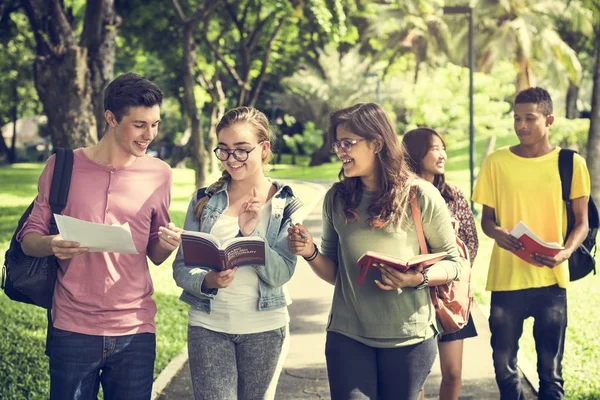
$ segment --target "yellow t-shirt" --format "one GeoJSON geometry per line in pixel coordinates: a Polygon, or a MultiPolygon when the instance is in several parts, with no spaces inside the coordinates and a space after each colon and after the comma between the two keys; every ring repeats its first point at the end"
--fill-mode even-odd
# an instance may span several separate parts
{"type": "MultiPolygon", "coordinates": [[[[524,158],[516,155],[507,146],[490,154],[484,161],[478,176],[473,195],[474,201],[494,209],[498,225],[510,231],[516,226],[519,221],[523,221],[535,234],[545,241],[563,243],[567,227],[566,205],[562,200],[560,175],[558,169],[559,147],[544,156],[533,158],[524,158]]],[[[549,286],[557,284],[565,289],[569,281],[568,261],[553,268],[538,267],[526,262],[512,253],[501,248],[494,244],[489,269],[486,289],[490,291],[505,291],[549,286]]],[[[574,199],[590,195],[590,179],[585,160],[575,153],[573,165],[573,177],[570,198],[574,199]]]]}

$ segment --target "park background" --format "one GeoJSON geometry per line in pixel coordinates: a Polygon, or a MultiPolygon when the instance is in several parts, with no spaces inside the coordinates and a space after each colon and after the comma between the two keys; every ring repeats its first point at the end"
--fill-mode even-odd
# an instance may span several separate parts
{"type": "MultiPolygon", "coordinates": [[[[0,262],[21,214],[37,194],[37,179],[53,146],[80,147],[97,142],[104,129],[102,96],[105,85],[120,73],[132,71],[154,80],[165,91],[160,132],[149,152],[174,167],[171,218],[181,227],[190,195],[220,173],[210,151],[215,147],[215,124],[227,109],[240,105],[256,106],[271,119],[275,154],[270,177],[335,182],[340,169],[324,139],[330,112],[360,102],[377,102],[385,107],[400,134],[417,126],[430,126],[444,135],[448,146],[447,179],[470,194],[469,107],[472,98],[474,110],[474,170],[476,174],[484,156],[495,148],[516,143],[512,128],[512,100],[517,91],[534,85],[548,88],[555,102],[556,121],[551,131],[551,142],[578,150],[588,160],[595,197],[600,198],[600,6],[599,0],[473,0],[469,2],[433,0],[146,0],[4,0],[0,2],[0,240],[0,262]],[[469,37],[473,44],[473,65],[469,68],[469,37]],[[473,73],[473,96],[469,96],[469,73],[473,73]],[[473,28],[469,30],[469,13],[473,18],[473,28]],[[449,13],[457,5],[462,13],[449,13]]],[[[48,397],[47,358],[43,355],[46,322],[44,310],[10,301],[3,293],[0,297],[0,399],[40,399],[48,397]]],[[[569,322],[564,363],[565,386],[569,399],[600,399],[600,348],[594,328],[600,320],[598,278],[592,276],[572,284],[569,290],[569,322]]],[[[185,348],[187,307],[177,299],[180,292],[172,280],[170,259],[159,267],[151,266],[158,309],[156,375],[185,348]]],[[[484,287],[492,242],[480,232],[481,247],[473,268],[476,299],[484,310],[490,302],[484,287]]],[[[520,343],[520,359],[536,364],[529,320],[520,343]]]]}

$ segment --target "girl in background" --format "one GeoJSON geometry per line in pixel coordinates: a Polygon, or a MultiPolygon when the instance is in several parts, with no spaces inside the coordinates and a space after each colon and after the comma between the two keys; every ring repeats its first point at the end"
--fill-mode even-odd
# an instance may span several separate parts
{"type": "MultiPolygon", "coordinates": [[[[440,135],[434,130],[427,128],[420,128],[409,131],[404,135],[402,140],[408,156],[407,160],[411,170],[427,181],[432,183],[439,191],[444,199],[452,216],[458,224],[458,237],[466,244],[472,264],[477,253],[478,247],[478,239],[473,215],[470,209],[468,200],[457,186],[446,183],[444,174],[447,157],[445,143],[440,135]]],[[[462,385],[462,371],[463,339],[477,336],[476,329],[471,315],[467,325],[458,332],[441,336],[438,343],[442,380],[439,394],[440,400],[458,400],[462,385]]]]}
{"type": "Polygon", "coordinates": [[[287,244],[287,226],[290,221],[282,221],[283,209],[293,198],[291,187],[267,179],[262,169],[271,157],[269,124],[265,114],[253,108],[242,107],[227,111],[217,126],[218,145],[213,152],[222,163],[223,176],[206,189],[206,196],[198,200],[195,195],[189,205],[183,230],[206,232],[216,236],[222,241],[238,236],[259,236],[265,239],[266,264],[218,272],[204,268],[196,268],[185,265],[181,246],[173,265],[175,282],[184,290],[180,300],[192,305],[189,315],[188,348],[193,390],[196,400],[260,400],[273,397],[282,362],[282,351],[289,321],[286,296],[282,287],[293,275],[297,257],[290,253],[287,244]]]}
{"type": "Polygon", "coordinates": [[[435,313],[427,287],[442,284],[457,278],[462,268],[447,207],[438,190],[428,183],[415,177],[409,170],[402,145],[388,117],[378,104],[358,104],[335,112],[330,117],[329,141],[342,164],[338,182],[326,194],[323,206],[323,234],[321,252],[314,244],[310,232],[300,223],[289,229],[289,243],[293,252],[305,258],[317,276],[335,286],[334,295],[327,329],[326,358],[332,400],[363,399],[416,400],[435,359],[437,348],[437,327],[435,313]],[[361,255],[369,250],[407,259],[420,253],[418,239],[410,208],[411,185],[416,185],[416,195],[421,213],[424,235],[433,253],[446,251],[447,257],[426,270],[412,269],[404,273],[383,264],[369,270],[363,286],[357,284],[359,269],[357,262],[361,255]]]}

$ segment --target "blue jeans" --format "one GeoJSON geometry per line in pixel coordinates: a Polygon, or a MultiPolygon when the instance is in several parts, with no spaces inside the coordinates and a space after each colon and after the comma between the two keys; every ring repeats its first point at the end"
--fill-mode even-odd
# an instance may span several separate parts
{"type": "Polygon", "coordinates": [[[416,400],[430,372],[437,353],[437,338],[431,338],[414,345],[392,348],[373,348],[339,333],[328,331],[325,350],[330,390],[332,400],[416,400]]]}
{"type": "Polygon", "coordinates": [[[258,333],[248,334],[230,334],[218,332],[196,326],[188,326],[188,345],[189,363],[195,400],[264,400],[272,384],[276,384],[278,378],[277,373],[282,371],[277,368],[286,334],[286,327],[258,333]]]}
{"type": "Polygon", "coordinates": [[[50,365],[50,399],[75,399],[79,400],[96,399],[101,383],[105,400],[150,400],[153,381],[153,373],[156,349],[155,334],[145,333],[122,336],[95,336],[66,331],[54,328],[52,334],[49,347],[50,365]]]}
{"type": "Polygon", "coordinates": [[[538,398],[547,400],[564,398],[564,392],[562,374],[562,362],[567,322],[567,303],[566,290],[557,286],[553,286],[512,291],[492,292],[491,299],[491,309],[489,323],[492,336],[491,341],[496,379],[500,392],[502,400],[524,400],[517,369],[517,363],[518,341],[522,334],[524,320],[529,317],[534,317],[533,333],[537,355],[537,366],[540,388],[538,398]]]}

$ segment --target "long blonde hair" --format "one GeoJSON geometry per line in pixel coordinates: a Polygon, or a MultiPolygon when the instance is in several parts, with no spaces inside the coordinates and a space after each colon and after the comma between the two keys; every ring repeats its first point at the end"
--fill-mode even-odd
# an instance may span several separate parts
{"type": "MultiPolygon", "coordinates": [[[[240,107],[229,110],[221,119],[216,128],[217,137],[223,129],[242,123],[251,125],[254,129],[259,142],[266,142],[270,141],[271,134],[269,121],[265,114],[255,108],[249,107],[240,107]]],[[[199,221],[207,201],[231,179],[230,175],[225,169],[221,177],[214,183],[207,187],[206,192],[206,196],[201,199],[197,204],[194,211],[195,216],[199,221]]],[[[266,155],[262,160],[264,164],[268,164],[272,157],[272,153],[269,147],[266,155]]]]}

